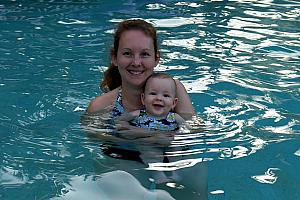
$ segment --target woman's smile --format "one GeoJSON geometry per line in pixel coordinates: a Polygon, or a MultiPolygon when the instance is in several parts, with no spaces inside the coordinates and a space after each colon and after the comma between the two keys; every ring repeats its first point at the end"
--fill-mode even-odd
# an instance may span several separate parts
{"type": "Polygon", "coordinates": [[[153,72],[154,67],[158,64],[158,59],[156,59],[153,42],[152,38],[144,34],[144,32],[137,30],[131,30],[129,31],[125,31],[122,35],[120,39],[119,48],[117,53],[117,57],[114,57],[113,60],[114,64],[117,66],[119,71],[122,78],[122,85],[123,87],[127,85],[131,87],[139,87],[139,88],[143,85],[145,81],[153,72]]]}
{"type": "Polygon", "coordinates": [[[143,70],[129,70],[131,69],[127,70],[130,74],[137,75],[139,75],[143,73],[145,71],[143,70]]]}

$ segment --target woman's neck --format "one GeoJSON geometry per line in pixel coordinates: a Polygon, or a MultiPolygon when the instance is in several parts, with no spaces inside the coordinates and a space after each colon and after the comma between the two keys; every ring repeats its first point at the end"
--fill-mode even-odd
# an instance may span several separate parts
{"type": "Polygon", "coordinates": [[[126,112],[130,112],[132,111],[141,109],[143,106],[141,100],[141,90],[135,89],[130,88],[122,86],[122,103],[126,112]]]}

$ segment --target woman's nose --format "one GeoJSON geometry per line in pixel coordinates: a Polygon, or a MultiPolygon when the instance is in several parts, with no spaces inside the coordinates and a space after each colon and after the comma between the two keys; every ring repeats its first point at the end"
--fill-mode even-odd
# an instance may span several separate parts
{"type": "Polygon", "coordinates": [[[134,56],[133,61],[133,65],[138,66],[142,65],[141,64],[141,60],[140,56],[134,56]]]}

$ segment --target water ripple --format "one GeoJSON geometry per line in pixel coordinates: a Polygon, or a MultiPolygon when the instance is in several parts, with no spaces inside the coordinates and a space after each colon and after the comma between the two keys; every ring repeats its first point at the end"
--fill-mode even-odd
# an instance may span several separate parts
{"type": "MultiPolygon", "coordinates": [[[[168,72],[184,84],[191,97],[199,117],[188,122],[192,130],[177,134],[166,154],[183,159],[177,162],[152,166],[152,168],[169,170],[193,166],[202,161],[221,161],[236,160],[247,157],[269,163],[258,165],[264,167],[258,171],[248,174],[247,178],[259,183],[282,184],[282,180],[290,180],[282,174],[296,171],[292,161],[287,162],[282,158],[276,162],[281,155],[288,156],[289,146],[284,146],[277,155],[277,145],[286,140],[297,141],[300,135],[300,109],[299,105],[300,93],[300,58],[299,23],[300,15],[299,2],[294,0],[272,1],[267,0],[259,1],[244,0],[224,1],[180,2],[171,0],[149,1],[81,1],[61,0],[47,2],[39,1],[28,3],[17,1],[8,1],[0,4],[0,67],[1,75],[0,82],[1,104],[0,124],[1,148],[0,182],[4,192],[0,197],[6,199],[20,199],[20,191],[23,199],[50,199],[68,192],[74,188],[70,185],[75,180],[73,176],[92,177],[95,172],[94,163],[103,171],[116,167],[104,165],[106,160],[98,141],[91,140],[81,129],[79,121],[91,98],[101,93],[98,86],[107,64],[112,31],[118,21],[130,18],[142,18],[154,24],[158,29],[160,39],[161,63],[155,70],[168,72]],[[266,150],[274,156],[271,167],[268,158],[260,158],[266,150]],[[284,171],[285,166],[291,167],[289,172],[284,171]]],[[[112,127],[102,123],[101,118],[109,116],[96,117],[90,128],[106,135],[112,132],[112,127]]],[[[291,155],[293,162],[299,155],[299,148],[294,148],[291,155]]]]}

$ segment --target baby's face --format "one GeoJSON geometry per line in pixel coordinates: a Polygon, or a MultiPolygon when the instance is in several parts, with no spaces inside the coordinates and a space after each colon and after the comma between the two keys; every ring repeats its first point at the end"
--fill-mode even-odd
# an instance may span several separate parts
{"type": "Polygon", "coordinates": [[[166,117],[169,112],[175,107],[177,102],[177,98],[175,97],[176,93],[176,86],[173,80],[169,78],[162,78],[154,77],[156,78],[151,78],[148,80],[146,85],[144,94],[142,94],[142,102],[145,106],[146,110],[149,115],[154,116],[161,118],[162,118],[166,117]]]}

